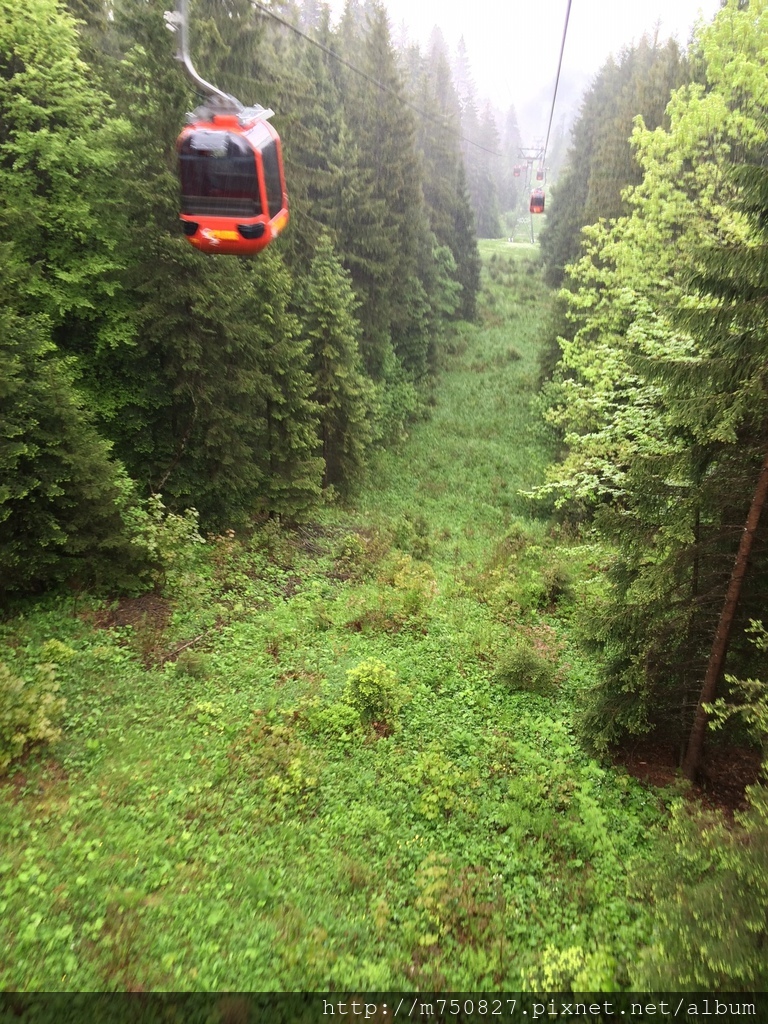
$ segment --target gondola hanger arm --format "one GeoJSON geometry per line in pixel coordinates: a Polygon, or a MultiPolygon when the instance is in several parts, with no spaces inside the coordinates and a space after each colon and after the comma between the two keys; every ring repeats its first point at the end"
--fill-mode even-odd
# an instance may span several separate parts
{"type": "MultiPolygon", "coordinates": [[[[236,97],[226,93],[201,77],[192,64],[189,47],[188,10],[187,0],[177,0],[175,10],[163,13],[167,27],[178,35],[178,45],[175,57],[182,64],[187,75],[196,87],[208,96],[211,107],[211,113],[226,113],[238,115],[243,120],[252,120],[256,117],[266,119],[272,116],[274,112],[259,105],[246,109],[236,97]]],[[[196,111],[187,118],[198,120],[202,111],[196,111]]]]}

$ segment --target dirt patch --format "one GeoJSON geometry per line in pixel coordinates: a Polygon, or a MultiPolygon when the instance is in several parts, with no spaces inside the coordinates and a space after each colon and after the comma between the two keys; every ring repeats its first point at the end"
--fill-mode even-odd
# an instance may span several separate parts
{"type": "Polygon", "coordinates": [[[287,600],[293,597],[298,591],[301,588],[303,581],[301,577],[294,575],[289,575],[284,582],[282,589],[283,596],[287,600]]]}
{"type": "Polygon", "coordinates": [[[393,727],[385,721],[373,721],[371,724],[373,730],[378,738],[385,738],[393,734],[393,727]]]}
{"type": "Polygon", "coordinates": [[[747,805],[745,788],[761,780],[762,758],[760,751],[752,748],[733,748],[725,749],[715,748],[707,754],[697,789],[701,794],[702,802],[714,802],[716,806],[731,813],[736,810],[744,810],[747,805]]]}
{"type": "Polygon", "coordinates": [[[19,803],[23,796],[27,783],[27,777],[21,770],[16,769],[13,775],[0,776],[0,787],[8,788],[12,791],[11,797],[14,804],[19,803]]]}
{"type": "Polygon", "coordinates": [[[301,550],[311,555],[317,555],[322,554],[326,551],[326,546],[322,541],[331,536],[331,532],[327,528],[316,522],[302,524],[302,525],[296,528],[296,539],[301,550]]]}
{"type": "MultiPolygon", "coordinates": [[[[735,811],[744,810],[747,805],[746,788],[760,780],[762,759],[760,751],[753,748],[735,747],[716,747],[707,751],[699,781],[688,790],[688,798],[697,801],[710,808],[718,809],[731,818],[735,811]]],[[[647,785],[659,788],[671,786],[681,781],[679,750],[671,745],[645,738],[614,755],[614,764],[622,766],[635,778],[647,785]]]]}
{"type": "Polygon", "coordinates": [[[136,597],[122,598],[108,607],[100,610],[90,617],[94,627],[105,629],[120,627],[130,627],[134,634],[126,644],[136,651],[145,667],[150,667],[167,660],[163,647],[164,633],[171,617],[172,609],[171,602],[155,593],[146,593],[136,597]]]}
{"type": "MultiPolygon", "coordinates": [[[[53,794],[55,797],[57,787],[67,784],[69,778],[68,774],[59,762],[51,758],[44,762],[38,775],[32,767],[33,778],[35,785],[35,798],[46,800],[53,794]]],[[[0,777],[0,786],[11,790],[11,797],[14,803],[20,803],[24,798],[30,777],[24,770],[34,749],[34,745],[31,749],[26,749],[18,760],[17,764],[11,767],[13,774],[0,777]]]]}
{"type": "Polygon", "coordinates": [[[146,593],[137,597],[120,599],[113,605],[96,613],[93,624],[100,628],[129,627],[145,629],[149,626],[157,630],[164,630],[170,618],[172,606],[168,600],[155,593],[146,593]]]}

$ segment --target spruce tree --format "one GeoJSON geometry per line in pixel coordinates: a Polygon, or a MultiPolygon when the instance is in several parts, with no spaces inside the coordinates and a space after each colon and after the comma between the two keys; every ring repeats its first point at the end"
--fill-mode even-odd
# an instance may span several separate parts
{"type": "Polygon", "coordinates": [[[518,180],[514,175],[514,166],[519,165],[520,157],[519,153],[522,143],[515,107],[510,105],[504,121],[500,146],[502,155],[499,189],[499,205],[502,213],[516,210],[519,196],[518,180]]]}
{"type": "Polygon", "coordinates": [[[348,3],[340,32],[343,45],[354,50],[355,27],[364,15],[369,23],[362,41],[362,70],[387,90],[380,93],[368,82],[347,74],[345,93],[346,118],[354,136],[354,184],[360,200],[355,208],[346,203],[337,226],[340,246],[362,304],[359,313],[363,332],[362,349],[367,371],[375,378],[382,379],[392,348],[409,371],[419,374],[425,364],[428,341],[426,334],[426,300],[419,273],[425,213],[421,188],[421,170],[415,146],[415,126],[412,112],[397,97],[405,94],[391,41],[386,11],[376,3],[369,4],[365,12],[348,3]]]}
{"type": "Polygon", "coordinates": [[[344,270],[327,233],[323,233],[319,240],[305,287],[302,321],[303,334],[309,341],[314,388],[313,397],[319,408],[319,423],[324,463],[324,486],[331,484],[343,492],[360,480],[365,464],[366,451],[372,441],[371,422],[375,391],[363,370],[359,349],[359,324],[355,317],[356,301],[348,272],[344,270]]]}
{"type": "Polygon", "coordinates": [[[22,8],[15,0],[0,0],[0,104],[0,229],[3,239],[13,241],[5,256],[12,269],[16,308],[47,314],[54,329],[66,324],[74,334],[110,306],[121,259],[118,247],[121,215],[113,200],[113,183],[118,161],[117,145],[125,126],[113,116],[113,105],[80,58],[75,21],[52,0],[32,0],[22,8]]]}
{"type": "MultiPolygon", "coordinates": [[[[134,543],[123,516],[133,501],[132,488],[121,466],[111,459],[110,445],[98,435],[72,380],[72,369],[57,355],[46,316],[20,315],[8,306],[0,306],[0,599],[66,582],[74,586],[116,589],[137,585],[146,562],[145,553],[134,543]]],[[[9,281],[4,273],[0,279],[7,288],[9,281]]]]}
{"type": "Polygon", "coordinates": [[[0,23],[0,124],[0,225],[3,235],[0,281],[0,344],[2,403],[0,447],[0,569],[2,593],[38,588],[65,579],[75,584],[123,585],[142,562],[122,519],[131,488],[121,467],[111,459],[110,445],[97,434],[76,383],[83,366],[78,357],[63,358],[54,341],[69,344],[74,354],[89,336],[114,337],[120,321],[120,294],[115,280],[123,258],[116,256],[121,218],[112,203],[112,182],[119,160],[117,144],[124,127],[111,116],[111,103],[79,56],[77,32],[72,17],[50,0],[33,0],[25,7],[3,0],[0,23]]]}
{"type": "MultiPolygon", "coordinates": [[[[293,285],[277,251],[268,250],[252,262],[232,257],[205,257],[191,248],[179,230],[175,140],[186,109],[193,105],[179,68],[168,55],[173,46],[163,22],[163,4],[125,0],[117,13],[117,26],[128,47],[111,86],[130,123],[123,158],[129,173],[121,183],[122,201],[129,214],[122,246],[127,265],[121,283],[129,305],[130,336],[121,344],[92,351],[85,380],[104,429],[134,477],[149,491],[163,493],[171,507],[196,506],[206,527],[218,529],[245,522],[260,510],[298,515],[319,492],[321,465],[314,451],[316,424],[306,353],[295,316],[287,309],[293,285]]],[[[244,73],[235,61],[227,84],[237,84],[244,73]]],[[[219,75],[211,57],[211,78],[219,75]]],[[[253,16],[242,9],[241,20],[253,16]]]]}
{"type": "MultiPolygon", "coordinates": [[[[451,307],[469,320],[474,316],[476,295],[479,285],[479,263],[474,222],[465,185],[463,159],[458,139],[461,130],[459,101],[453,84],[445,43],[439,30],[432,32],[429,54],[418,95],[419,103],[432,119],[422,119],[418,125],[418,142],[423,161],[423,192],[430,225],[438,248],[447,246],[452,256],[451,278],[461,287],[461,301],[451,307]]],[[[437,304],[442,306],[440,316],[446,314],[442,298],[433,298],[435,286],[426,286],[432,308],[437,304]]],[[[447,263],[438,255],[431,274],[440,276],[447,263]]]]}
{"type": "Polygon", "coordinates": [[[454,251],[457,267],[457,279],[462,287],[461,303],[459,308],[460,316],[466,320],[473,321],[476,315],[476,303],[480,285],[481,262],[476,242],[474,218],[467,191],[463,162],[457,167],[456,186],[458,201],[455,207],[453,217],[455,236],[458,252],[454,251]]]}
{"type": "Polygon", "coordinates": [[[577,258],[581,242],[581,228],[602,218],[615,218],[628,211],[622,193],[628,186],[641,183],[642,173],[630,142],[635,117],[641,116],[647,128],[652,129],[665,123],[665,110],[672,92],[688,78],[688,69],[674,40],[663,44],[644,36],[636,46],[627,48],[616,58],[609,58],[585,96],[579,117],[572,131],[572,143],[564,170],[560,174],[547,205],[547,222],[540,241],[547,279],[554,285],[562,283],[565,266],[577,258]]]}

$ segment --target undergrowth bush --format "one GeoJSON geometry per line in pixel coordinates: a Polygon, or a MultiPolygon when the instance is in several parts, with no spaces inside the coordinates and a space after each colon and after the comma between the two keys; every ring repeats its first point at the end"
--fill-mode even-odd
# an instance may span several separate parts
{"type": "Polygon", "coordinates": [[[176,668],[177,671],[195,680],[204,680],[210,677],[212,670],[212,666],[210,656],[203,652],[186,649],[181,652],[175,660],[176,668]]]}
{"type": "Polygon", "coordinates": [[[557,666],[536,648],[525,641],[518,641],[500,655],[496,664],[495,679],[512,690],[533,693],[546,696],[554,693],[557,681],[557,666]]]}
{"type": "Polygon", "coordinates": [[[253,721],[233,745],[229,755],[230,764],[235,773],[243,773],[255,783],[265,800],[265,806],[279,813],[287,806],[304,811],[314,796],[318,785],[319,754],[306,746],[296,734],[293,721],[287,716],[273,722],[263,711],[258,711],[253,721]]]}
{"type": "Polygon", "coordinates": [[[152,494],[143,506],[131,509],[131,527],[137,542],[143,547],[154,566],[152,581],[156,584],[164,584],[173,588],[183,585],[186,576],[191,570],[195,561],[197,546],[206,543],[198,531],[198,511],[192,507],[179,514],[168,511],[162,500],[162,495],[152,494]]]}
{"type": "Polygon", "coordinates": [[[407,438],[407,424],[419,418],[423,418],[427,411],[423,398],[391,351],[385,361],[382,380],[376,385],[373,407],[373,441],[385,447],[399,443],[407,438]]]}
{"type": "Polygon", "coordinates": [[[55,743],[61,736],[61,730],[55,724],[67,702],[56,696],[59,686],[55,679],[56,667],[53,663],[38,664],[22,675],[16,675],[6,662],[0,662],[0,775],[4,774],[12,761],[20,756],[27,748],[36,743],[55,743]]]}
{"type": "Polygon", "coordinates": [[[356,710],[364,723],[384,722],[391,724],[410,696],[407,690],[399,681],[395,672],[378,659],[372,658],[366,660],[347,672],[347,680],[344,695],[344,701],[356,710]]]}
{"type": "Polygon", "coordinates": [[[571,946],[561,950],[554,945],[547,945],[537,956],[535,965],[523,971],[523,982],[526,988],[532,991],[562,991],[585,992],[613,991],[615,987],[616,961],[610,951],[600,946],[595,949],[586,949],[580,946],[571,946]]]}
{"type": "Polygon", "coordinates": [[[433,745],[417,755],[413,763],[406,768],[404,778],[416,788],[415,810],[431,821],[449,817],[458,809],[471,809],[472,801],[468,794],[469,788],[469,781],[465,774],[453,763],[437,745],[433,745]]]}
{"type": "Polygon", "coordinates": [[[398,548],[420,560],[426,559],[430,555],[429,524],[422,515],[417,514],[403,513],[395,525],[394,530],[394,541],[398,548]]]}
{"type": "Polygon", "coordinates": [[[370,530],[365,532],[353,532],[345,535],[340,544],[335,555],[334,574],[341,579],[348,579],[357,582],[370,577],[390,547],[389,540],[377,530],[370,530]]]}
{"type": "MultiPolygon", "coordinates": [[[[768,941],[768,921],[765,910],[768,900],[768,788],[763,782],[747,787],[748,807],[735,815],[733,822],[681,799],[673,804],[671,818],[657,833],[654,860],[638,862],[635,868],[636,895],[653,902],[655,927],[651,940],[634,965],[632,983],[644,987],[738,991],[765,991],[768,981],[768,963],[765,952],[768,941]]],[[[721,699],[714,704],[713,728],[720,728],[732,719],[740,719],[752,737],[765,751],[768,738],[768,701],[766,684],[758,679],[740,680],[727,676],[732,691],[728,701],[721,699]]],[[[752,619],[747,633],[762,655],[768,650],[768,634],[761,623],[752,619]]],[[[768,765],[764,759],[763,780],[768,765]]]]}
{"type": "Polygon", "coordinates": [[[345,744],[352,743],[356,735],[362,735],[361,724],[361,716],[359,710],[343,700],[323,705],[318,697],[312,697],[304,701],[300,708],[302,718],[310,734],[345,744]]]}
{"type": "Polygon", "coordinates": [[[381,570],[375,586],[359,587],[349,600],[348,607],[351,616],[347,621],[347,626],[358,632],[378,631],[396,633],[407,627],[423,631],[426,627],[427,615],[438,588],[431,565],[414,560],[411,556],[396,553],[395,557],[387,559],[381,570]]]}
{"type": "Polygon", "coordinates": [[[532,537],[520,528],[513,528],[496,548],[485,571],[473,581],[473,587],[497,614],[506,616],[510,608],[525,613],[547,609],[556,604],[560,598],[571,594],[571,571],[565,562],[551,547],[534,542],[532,537]]]}
{"type": "Polygon", "coordinates": [[[737,816],[734,825],[726,824],[720,815],[700,811],[681,800],[674,802],[671,821],[655,831],[654,860],[639,863],[635,872],[636,895],[654,905],[654,929],[650,940],[632,968],[633,987],[659,989],[675,986],[678,990],[765,991],[768,980],[768,965],[765,954],[768,931],[765,909],[768,898],[768,871],[765,864],[768,847],[768,799],[764,785],[749,788],[750,809],[737,816]]]}

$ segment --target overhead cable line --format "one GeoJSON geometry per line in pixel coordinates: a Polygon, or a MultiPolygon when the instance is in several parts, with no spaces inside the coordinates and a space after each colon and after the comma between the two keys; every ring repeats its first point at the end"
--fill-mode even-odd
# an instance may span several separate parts
{"type": "MultiPolygon", "coordinates": [[[[423,118],[432,122],[445,131],[451,131],[450,125],[427,113],[405,99],[395,90],[364,72],[348,61],[333,50],[325,46],[286,20],[282,18],[256,0],[251,0],[252,5],[311,44],[315,46],[332,58],[379,89],[396,97],[398,101],[416,113],[423,118]]],[[[458,134],[458,139],[476,148],[498,157],[499,153],[458,134]]]]}
{"type": "Polygon", "coordinates": [[[541,162],[543,167],[546,156],[556,101],[565,45],[567,33],[572,0],[568,0],[566,12],[563,32],[558,66],[554,90],[546,138],[541,162]]]}

